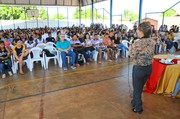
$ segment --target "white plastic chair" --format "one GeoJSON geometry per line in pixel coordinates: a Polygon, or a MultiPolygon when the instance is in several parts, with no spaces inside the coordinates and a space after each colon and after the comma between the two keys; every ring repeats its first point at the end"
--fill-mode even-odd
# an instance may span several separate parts
{"type": "Polygon", "coordinates": [[[97,61],[98,55],[98,51],[95,50],[94,55],[93,53],[93,57],[94,61],[97,61]]]}
{"type": "Polygon", "coordinates": [[[46,45],[47,46],[56,46],[55,43],[51,42],[47,42],[46,45]]]}
{"type": "MultiPolygon", "coordinates": [[[[19,61],[15,61],[15,56],[13,55],[11,55],[12,69],[13,73],[16,74],[18,70],[18,67],[19,61]]],[[[22,61],[25,62],[28,68],[30,67],[29,62],[29,55],[28,58],[25,60],[22,61]]]]}
{"type": "Polygon", "coordinates": [[[43,53],[41,48],[37,47],[33,47],[33,48],[29,50],[30,51],[28,52],[33,54],[33,58],[32,59],[30,55],[29,58],[29,65],[30,71],[32,71],[34,64],[33,66],[34,61],[41,61],[42,68],[43,66],[45,70],[46,68],[44,58],[44,53],[43,53]],[[39,56],[42,54],[42,57],[39,56]]]}
{"type": "Polygon", "coordinates": [[[47,45],[44,43],[38,43],[36,47],[38,47],[42,49],[44,49],[47,45]]]}
{"type": "Polygon", "coordinates": [[[120,54],[121,49],[118,49],[118,52],[115,56],[116,60],[120,54]]]}
{"type": "Polygon", "coordinates": [[[50,60],[50,59],[54,59],[54,62],[56,66],[58,60],[59,67],[61,67],[60,63],[62,64],[62,61],[61,63],[60,61],[59,58],[60,60],[59,53],[56,49],[55,47],[51,46],[47,46],[43,49],[46,49],[50,51],[51,53],[52,51],[55,56],[49,57],[45,54],[45,59],[46,69],[48,69],[48,64],[50,60]],[[56,60],[57,60],[57,61],[56,62],[56,60]]]}

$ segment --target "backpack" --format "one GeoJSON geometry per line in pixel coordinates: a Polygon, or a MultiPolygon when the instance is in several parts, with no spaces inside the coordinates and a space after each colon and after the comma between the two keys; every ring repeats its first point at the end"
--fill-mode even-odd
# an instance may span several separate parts
{"type": "Polygon", "coordinates": [[[47,57],[51,57],[56,56],[49,51],[50,50],[44,49],[42,50],[45,52],[45,53],[47,57]]]}
{"type": "Polygon", "coordinates": [[[84,60],[81,54],[80,56],[79,54],[78,59],[78,63],[79,65],[83,65],[84,64],[84,60]]]}

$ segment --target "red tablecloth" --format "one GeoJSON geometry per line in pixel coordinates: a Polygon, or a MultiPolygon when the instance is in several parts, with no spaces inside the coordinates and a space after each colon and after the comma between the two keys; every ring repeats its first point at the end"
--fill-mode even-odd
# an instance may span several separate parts
{"type": "MultiPolygon", "coordinates": [[[[153,93],[155,91],[157,84],[159,80],[167,65],[168,64],[163,64],[158,61],[161,59],[154,59],[152,66],[152,72],[149,79],[148,79],[146,83],[146,87],[144,91],[145,92],[149,93],[153,93]]],[[[173,61],[176,65],[177,63],[177,59],[174,59],[173,61]]]]}

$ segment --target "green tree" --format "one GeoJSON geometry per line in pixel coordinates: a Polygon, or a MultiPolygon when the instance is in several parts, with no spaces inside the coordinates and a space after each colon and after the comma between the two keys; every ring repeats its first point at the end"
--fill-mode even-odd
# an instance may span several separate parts
{"type": "Polygon", "coordinates": [[[135,13],[131,10],[125,9],[123,13],[123,20],[126,21],[133,21],[138,19],[138,14],[135,13]]]}
{"type": "MultiPolygon", "coordinates": [[[[169,9],[169,10],[165,12],[164,16],[166,17],[170,17],[174,15],[176,12],[176,10],[174,9],[169,9]]],[[[163,14],[160,15],[163,16],[163,14]]]]}
{"type": "MultiPolygon", "coordinates": [[[[86,11],[81,9],[81,18],[83,19],[87,18],[85,19],[90,19],[92,14],[91,9],[92,8],[88,8],[87,10],[86,8],[86,11]]],[[[97,19],[95,18],[99,19],[103,19],[103,15],[102,17],[99,12],[95,9],[94,10],[94,19],[97,19]]],[[[79,19],[79,8],[77,8],[73,15],[74,20],[75,19],[79,19]]],[[[107,19],[107,16],[104,16],[105,19],[107,19]]]]}
{"type": "Polygon", "coordinates": [[[64,19],[64,18],[63,14],[57,13],[59,14],[55,14],[52,18],[54,20],[58,20],[58,17],[60,19],[64,19]]]}
{"type": "Polygon", "coordinates": [[[32,9],[37,9],[36,6],[12,6],[4,5],[0,7],[0,19],[5,20],[10,20],[17,19],[21,20],[30,19],[30,17],[29,19],[27,15],[26,17],[26,14],[27,10],[32,9]]]}
{"type": "Polygon", "coordinates": [[[43,20],[44,20],[48,19],[49,15],[48,15],[46,10],[42,7],[39,9],[39,18],[43,20]]]}

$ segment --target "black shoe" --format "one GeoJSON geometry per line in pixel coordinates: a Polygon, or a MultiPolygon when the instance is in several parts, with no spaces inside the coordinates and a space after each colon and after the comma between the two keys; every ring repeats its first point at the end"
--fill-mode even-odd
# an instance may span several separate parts
{"type": "Polygon", "coordinates": [[[131,110],[135,113],[141,114],[143,112],[143,108],[141,111],[137,111],[136,108],[134,108],[131,110]]]}

